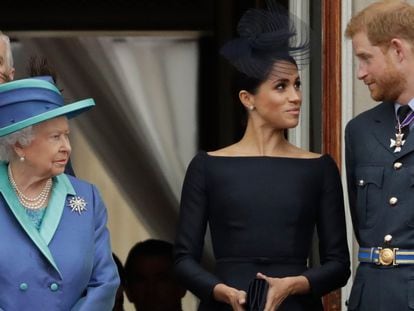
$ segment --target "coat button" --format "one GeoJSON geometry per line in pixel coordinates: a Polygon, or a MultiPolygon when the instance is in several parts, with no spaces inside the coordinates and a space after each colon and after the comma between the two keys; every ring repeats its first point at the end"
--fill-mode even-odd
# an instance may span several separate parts
{"type": "Polygon", "coordinates": [[[364,186],[365,185],[365,181],[362,179],[358,181],[358,185],[360,186],[364,186]]]}
{"type": "Polygon", "coordinates": [[[52,283],[50,286],[50,290],[54,292],[58,290],[59,289],[59,285],[55,283],[52,283]]]}
{"type": "Polygon", "coordinates": [[[387,234],[384,238],[384,243],[389,244],[391,241],[393,237],[391,236],[393,235],[387,234]]]}
{"type": "Polygon", "coordinates": [[[21,283],[19,286],[20,290],[22,291],[26,291],[28,288],[28,284],[26,283],[21,283]]]}
{"type": "Polygon", "coordinates": [[[393,206],[395,206],[397,204],[398,200],[396,197],[391,197],[389,200],[389,204],[393,206]]]}
{"type": "Polygon", "coordinates": [[[395,162],[393,166],[395,170],[396,170],[400,169],[403,165],[401,162],[395,162]]]}

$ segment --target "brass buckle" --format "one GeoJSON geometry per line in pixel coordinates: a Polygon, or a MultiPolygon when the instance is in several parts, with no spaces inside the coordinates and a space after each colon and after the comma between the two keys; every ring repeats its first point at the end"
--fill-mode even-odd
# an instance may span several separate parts
{"type": "Polygon", "coordinates": [[[379,254],[377,265],[382,265],[387,266],[391,265],[395,266],[399,265],[396,262],[396,251],[400,249],[398,248],[386,248],[378,247],[378,256],[379,254]]]}

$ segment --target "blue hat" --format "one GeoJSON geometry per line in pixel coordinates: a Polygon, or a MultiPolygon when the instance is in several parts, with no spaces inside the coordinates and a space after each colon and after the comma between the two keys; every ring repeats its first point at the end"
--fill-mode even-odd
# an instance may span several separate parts
{"type": "Polygon", "coordinates": [[[53,82],[52,76],[42,76],[8,82],[0,85],[0,137],[4,136],[22,129],[29,126],[60,116],[64,116],[71,118],[89,109],[95,105],[94,100],[90,98],[65,105],[62,95],[53,82]]]}

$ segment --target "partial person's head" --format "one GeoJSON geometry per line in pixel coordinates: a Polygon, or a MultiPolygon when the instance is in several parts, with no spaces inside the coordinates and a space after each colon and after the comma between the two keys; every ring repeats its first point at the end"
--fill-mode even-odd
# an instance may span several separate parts
{"type": "Polygon", "coordinates": [[[414,6],[402,1],[379,1],[370,5],[355,15],[349,22],[344,35],[352,41],[354,52],[358,60],[357,77],[367,85],[373,99],[377,101],[385,101],[406,103],[414,97],[413,85],[414,79],[413,67],[414,63],[414,6]]]}
{"type": "Polygon", "coordinates": [[[94,103],[93,99],[88,99],[65,105],[62,95],[52,81],[51,77],[45,76],[8,82],[0,85],[0,160],[24,167],[26,171],[36,176],[47,178],[55,176],[62,173],[70,155],[71,149],[68,137],[69,131],[68,118],[71,118],[92,107],[94,103]]]}
{"type": "Polygon", "coordinates": [[[52,79],[54,84],[57,85],[58,83],[58,79],[57,74],[53,66],[49,62],[47,58],[43,56],[33,55],[29,58],[26,68],[26,72],[29,77],[46,76],[50,76],[52,79]]]}
{"type": "Polygon", "coordinates": [[[11,48],[10,41],[9,37],[0,31],[0,83],[2,83],[10,81],[14,79],[14,74],[15,70],[13,66],[13,60],[11,48]]]}
{"type": "Polygon", "coordinates": [[[173,273],[173,246],[171,243],[161,240],[150,239],[145,241],[137,243],[130,251],[125,264],[126,284],[125,290],[129,301],[135,305],[136,310],[143,311],[176,311],[181,310],[181,300],[186,291],[177,282],[173,273]]]}
{"type": "Polygon", "coordinates": [[[298,123],[302,97],[300,88],[299,65],[305,64],[309,57],[309,29],[302,23],[274,1],[267,2],[267,9],[250,9],[242,17],[238,24],[239,37],[228,42],[221,48],[221,54],[232,64],[236,71],[236,87],[239,93],[239,99],[248,112],[249,120],[260,124],[278,129],[285,129],[295,127],[298,123]]]}
{"type": "Polygon", "coordinates": [[[119,258],[113,253],[112,254],[113,258],[118,270],[118,272],[120,279],[120,284],[117,291],[115,298],[115,303],[113,308],[112,311],[124,311],[124,295],[125,273],[124,268],[119,258]]]}

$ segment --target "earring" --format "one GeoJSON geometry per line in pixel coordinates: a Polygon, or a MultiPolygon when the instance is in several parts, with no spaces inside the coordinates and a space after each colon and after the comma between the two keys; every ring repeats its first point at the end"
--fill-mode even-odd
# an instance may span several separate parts
{"type": "Polygon", "coordinates": [[[25,157],[23,156],[22,156],[19,158],[20,162],[24,162],[25,161],[25,157]]]}
{"type": "Polygon", "coordinates": [[[249,108],[248,109],[251,111],[252,111],[256,108],[252,105],[251,105],[247,107],[249,108]]]}

